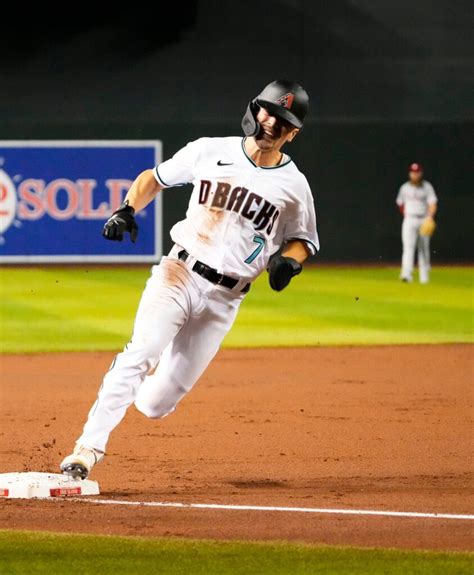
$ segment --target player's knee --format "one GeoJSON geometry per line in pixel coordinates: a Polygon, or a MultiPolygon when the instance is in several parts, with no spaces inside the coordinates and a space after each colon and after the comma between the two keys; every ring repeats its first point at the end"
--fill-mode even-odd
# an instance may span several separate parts
{"type": "Polygon", "coordinates": [[[139,399],[135,400],[135,405],[138,410],[147,417],[151,419],[159,419],[164,417],[168,415],[174,411],[176,406],[176,402],[164,401],[144,401],[139,399]]]}
{"type": "Polygon", "coordinates": [[[135,404],[138,410],[149,418],[156,419],[162,418],[175,411],[177,404],[186,394],[189,390],[183,383],[174,378],[169,377],[165,385],[162,381],[159,388],[154,390],[149,388],[140,390],[136,397],[135,404]]]}
{"type": "Polygon", "coordinates": [[[138,410],[147,417],[151,419],[160,419],[164,417],[173,411],[174,407],[170,409],[166,409],[161,405],[145,404],[141,402],[135,402],[135,405],[138,410]]]}

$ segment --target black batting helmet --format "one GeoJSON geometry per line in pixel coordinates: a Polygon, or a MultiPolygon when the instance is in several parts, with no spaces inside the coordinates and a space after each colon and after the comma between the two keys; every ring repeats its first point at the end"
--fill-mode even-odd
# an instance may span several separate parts
{"type": "Polygon", "coordinates": [[[271,115],[285,120],[297,128],[301,128],[309,106],[309,98],[307,93],[302,86],[292,81],[282,80],[276,80],[265,87],[261,93],[248,104],[247,109],[242,120],[242,128],[246,136],[256,136],[259,132],[260,126],[256,119],[259,107],[265,108],[271,115]]]}

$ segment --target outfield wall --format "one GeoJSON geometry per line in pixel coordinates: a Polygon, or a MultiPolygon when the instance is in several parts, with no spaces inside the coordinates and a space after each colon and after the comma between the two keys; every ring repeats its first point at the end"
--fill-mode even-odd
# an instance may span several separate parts
{"type": "MultiPolygon", "coordinates": [[[[288,150],[307,177],[315,194],[321,245],[320,259],[325,262],[349,261],[382,263],[399,261],[401,219],[394,203],[398,188],[406,177],[406,168],[409,162],[416,160],[426,165],[426,177],[434,186],[439,196],[438,230],[432,241],[434,261],[472,262],[472,201],[473,176],[469,153],[474,134],[474,123],[418,123],[316,122],[308,122],[301,134],[288,150]]],[[[163,141],[163,158],[167,158],[188,141],[202,136],[238,134],[240,125],[236,122],[214,123],[179,122],[131,126],[91,124],[76,126],[64,124],[57,126],[46,125],[5,127],[0,133],[5,138],[14,134],[17,138],[82,139],[155,139],[163,141]]],[[[163,208],[164,251],[171,247],[168,232],[175,221],[184,216],[191,188],[187,187],[164,191],[163,208]]]]}
{"type": "MultiPolygon", "coordinates": [[[[181,3],[167,4],[167,16],[143,18],[141,13],[118,8],[103,19],[92,19],[85,12],[72,19],[62,12],[48,13],[47,34],[38,34],[39,22],[12,17],[0,36],[0,140],[37,139],[122,139],[162,141],[164,159],[197,136],[240,134],[240,119],[249,100],[274,78],[292,78],[302,83],[310,95],[311,107],[302,135],[292,144],[291,153],[307,176],[316,195],[322,248],[320,257],[325,261],[397,262],[400,257],[400,218],[393,203],[398,188],[405,178],[408,164],[414,161],[426,164],[426,175],[440,196],[439,228],[433,240],[434,261],[454,262],[471,261],[472,224],[474,177],[469,155],[474,137],[474,53],[472,47],[473,3],[438,0],[372,0],[317,2],[309,0],[189,0],[184,11],[181,3]]],[[[168,249],[167,230],[184,212],[189,190],[181,189],[164,193],[164,249],[168,249]]]]}

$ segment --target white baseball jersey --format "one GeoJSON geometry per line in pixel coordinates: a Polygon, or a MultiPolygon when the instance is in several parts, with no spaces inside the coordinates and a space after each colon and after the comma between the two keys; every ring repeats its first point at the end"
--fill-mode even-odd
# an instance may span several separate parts
{"type": "Polygon", "coordinates": [[[193,183],[194,187],[185,219],[175,224],[171,231],[171,238],[197,259],[227,275],[253,280],[266,268],[270,256],[277,251],[285,241],[296,239],[304,241],[312,254],[319,250],[314,203],[308,181],[286,154],[278,166],[258,167],[247,154],[244,146],[245,138],[237,137],[219,138],[202,138],[187,144],[170,159],[155,167],[154,175],[161,186],[169,187],[193,183]]]}
{"type": "Polygon", "coordinates": [[[168,255],[152,268],[152,274],[143,293],[135,320],[132,339],[117,356],[105,377],[78,443],[105,452],[110,433],[119,424],[132,401],[147,417],[158,418],[168,415],[192,388],[217,352],[222,341],[232,325],[245,295],[240,286],[233,290],[213,283],[192,271],[192,264],[178,259],[179,246],[185,248],[191,256],[227,275],[250,281],[265,269],[269,258],[286,240],[299,239],[305,242],[313,254],[319,247],[313,201],[308,182],[286,155],[278,167],[257,167],[245,152],[243,139],[239,137],[203,138],[191,143],[153,170],[160,185],[167,187],[192,182],[194,187],[185,219],[174,226],[170,234],[176,244],[168,255]]]}
{"type": "Polygon", "coordinates": [[[416,216],[423,217],[428,214],[428,205],[435,203],[437,203],[437,196],[431,184],[427,181],[423,180],[420,186],[416,186],[408,181],[401,186],[396,200],[397,205],[404,205],[404,216],[416,216]]]}

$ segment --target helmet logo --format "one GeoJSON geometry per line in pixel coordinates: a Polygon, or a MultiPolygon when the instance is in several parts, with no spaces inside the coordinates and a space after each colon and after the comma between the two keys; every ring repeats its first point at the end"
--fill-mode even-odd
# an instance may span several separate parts
{"type": "Polygon", "coordinates": [[[289,109],[291,109],[292,104],[294,100],[294,94],[289,92],[283,95],[276,100],[277,103],[283,107],[289,109]]]}

